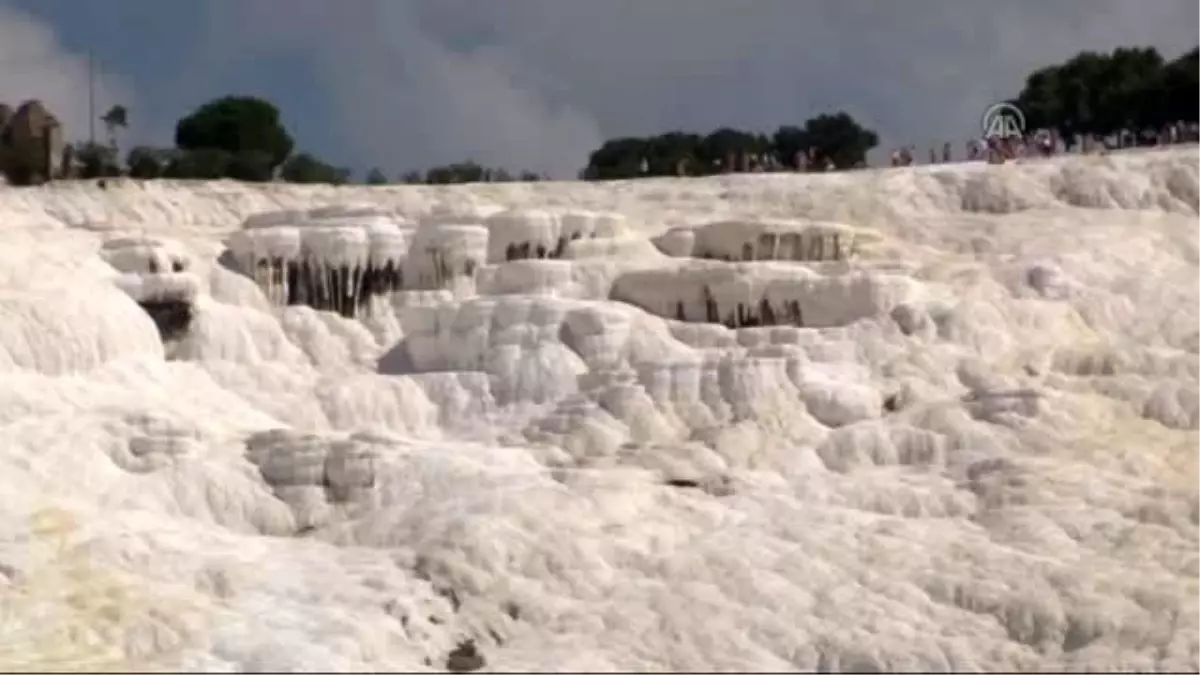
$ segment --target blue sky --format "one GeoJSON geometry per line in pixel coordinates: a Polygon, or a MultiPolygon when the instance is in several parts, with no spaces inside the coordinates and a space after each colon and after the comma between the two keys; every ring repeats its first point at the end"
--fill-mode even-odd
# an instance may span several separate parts
{"type": "Polygon", "coordinates": [[[360,171],[376,165],[390,173],[470,158],[489,164],[572,175],[603,138],[681,128],[704,131],[723,125],[767,130],[826,111],[844,109],[881,133],[883,144],[959,142],[974,132],[981,110],[994,100],[1016,92],[1028,70],[1087,49],[1107,50],[1122,44],[1153,44],[1171,57],[1197,44],[1198,9],[1195,0],[904,0],[753,0],[337,0],[0,0],[0,101],[40,97],[64,120],[72,137],[87,136],[87,50],[93,48],[99,65],[98,108],[120,102],[130,108],[132,126],[125,141],[169,145],[175,120],[207,99],[228,93],[258,94],[278,104],[300,147],[360,171]]]}

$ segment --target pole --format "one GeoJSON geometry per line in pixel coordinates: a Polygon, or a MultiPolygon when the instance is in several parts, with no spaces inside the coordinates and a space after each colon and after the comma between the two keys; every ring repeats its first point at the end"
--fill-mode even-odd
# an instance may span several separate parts
{"type": "Polygon", "coordinates": [[[88,93],[89,139],[90,145],[95,146],[95,123],[96,119],[95,110],[94,67],[94,51],[89,47],[88,58],[88,93]]]}

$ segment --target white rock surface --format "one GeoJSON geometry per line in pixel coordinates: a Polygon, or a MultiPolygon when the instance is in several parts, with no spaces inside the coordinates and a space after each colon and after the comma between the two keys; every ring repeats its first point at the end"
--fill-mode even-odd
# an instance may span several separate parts
{"type": "Polygon", "coordinates": [[[760,175],[688,180],[384,188],[113,181],[105,192],[84,183],[0,192],[0,668],[441,671],[458,645],[471,641],[488,671],[934,671],[1197,670],[1200,666],[1197,446],[1200,421],[1196,148],[1136,154],[804,176],[760,175]],[[167,349],[145,307],[169,301],[190,307],[190,323],[167,349]]]}

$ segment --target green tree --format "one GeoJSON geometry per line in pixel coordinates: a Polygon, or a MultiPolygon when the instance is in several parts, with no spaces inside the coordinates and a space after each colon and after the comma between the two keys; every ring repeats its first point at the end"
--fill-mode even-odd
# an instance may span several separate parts
{"type": "MultiPolygon", "coordinates": [[[[704,140],[699,134],[676,131],[645,139],[642,150],[642,156],[646,161],[647,174],[657,176],[676,175],[681,165],[690,175],[700,171],[699,150],[704,140]]],[[[640,173],[641,168],[639,159],[637,169],[640,173]]]]}
{"type": "Polygon", "coordinates": [[[1078,134],[1109,135],[1124,131],[1159,130],[1172,121],[1197,121],[1197,50],[1193,49],[1168,64],[1154,47],[1120,47],[1109,53],[1081,52],[1064,62],[1039,68],[1028,76],[1020,93],[1011,101],[1024,112],[1028,128],[1056,129],[1068,142],[1078,134]]]}
{"type": "Polygon", "coordinates": [[[100,119],[105,126],[109,137],[109,143],[111,147],[115,149],[118,147],[117,136],[117,129],[128,129],[128,111],[126,107],[118,104],[111,107],[100,119]]]}
{"type": "Polygon", "coordinates": [[[399,178],[400,182],[410,184],[442,185],[481,182],[510,182],[516,180],[529,182],[542,180],[542,176],[534,172],[528,171],[521,172],[516,176],[506,169],[486,167],[469,160],[430,168],[423,173],[416,171],[408,171],[399,178]]]}
{"type": "Polygon", "coordinates": [[[177,152],[164,169],[163,177],[177,179],[216,180],[229,177],[233,154],[217,148],[198,148],[196,149],[177,152]]]}
{"type": "Polygon", "coordinates": [[[226,177],[247,182],[266,182],[271,180],[274,174],[273,157],[265,151],[251,150],[229,154],[226,172],[226,177]]]}
{"type": "Polygon", "coordinates": [[[255,179],[264,180],[293,152],[294,140],[281,121],[279,110],[270,102],[254,97],[228,96],[204,104],[176,124],[175,145],[183,151],[206,151],[201,163],[206,163],[206,169],[212,168],[216,155],[209,151],[219,151],[228,155],[227,168],[234,168],[247,175],[262,176],[264,165],[268,170],[267,177],[255,179]]]}
{"type": "Polygon", "coordinates": [[[74,147],[72,154],[80,169],[80,177],[86,179],[113,177],[119,176],[121,172],[115,148],[97,143],[80,143],[74,147]]]}
{"type": "Polygon", "coordinates": [[[607,141],[590,154],[586,174],[588,178],[595,180],[606,180],[632,178],[639,175],[641,161],[648,153],[648,144],[645,139],[630,137],[623,137],[607,141]]]}
{"type": "Polygon", "coordinates": [[[1200,48],[1194,48],[1167,64],[1164,68],[1162,80],[1164,91],[1163,103],[1167,120],[1172,122],[1179,121],[1200,121],[1200,48]]]}
{"type": "Polygon", "coordinates": [[[810,142],[804,129],[791,125],[786,125],[778,128],[771,137],[771,147],[776,159],[783,165],[793,169],[801,168],[796,163],[798,153],[807,153],[810,146],[810,142]]]}
{"type": "Polygon", "coordinates": [[[484,182],[488,169],[472,161],[466,161],[432,168],[426,171],[425,182],[432,185],[477,182],[484,182]]]}
{"type": "Polygon", "coordinates": [[[350,175],[350,170],[333,166],[322,161],[308,153],[300,153],[285,161],[280,170],[280,178],[285,181],[295,183],[325,183],[339,185],[348,182],[350,175]]]}
{"type": "Polygon", "coordinates": [[[1017,107],[1024,113],[1027,125],[1033,128],[1055,128],[1065,139],[1072,139],[1076,133],[1082,133],[1080,118],[1074,112],[1068,114],[1067,109],[1068,79],[1066,70],[1061,66],[1052,66],[1036,70],[1028,76],[1024,87],[1018,96],[1009,102],[1017,107]]]}
{"type": "Polygon", "coordinates": [[[1155,48],[1128,48],[1122,47],[1099,60],[1094,82],[1089,83],[1094,103],[1094,117],[1100,133],[1110,134],[1125,129],[1138,129],[1159,127],[1166,122],[1162,86],[1164,61],[1155,48]]]}
{"type": "Polygon", "coordinates": [[[837,169],[848,169],[854,167],[865,161],[867,153],[878,144],[879,138],[875,132],[862,126],[844,111],[832,114],[823,114],[811,119],[806,122],[803,130],[810,147],[814,148],[819,161],[830,160],[837,169]]]}
{"type": "Polygon", "coordinates": [[[368,173],[365,179],[366,183],[370,185],[383,185],[389,182],[386,176],[380,168],[372,168],[368,173]]]}
{"type": "Polygon", "coordinates": [[[795,168],[796,153],[814,148],[825,158],[831,159],[839,168],[850,168],[865,160],[866,153],[878,143],[878,136],[843,112],[813,117],[802,126],[782,126],[771,135],[725,127],[704,135],[675,131],[647,138],[624,137],[610,140],[590,154],[587,167],[580,173],[583,178],[592,180],[625,179],[641,176],[707,175],[727,169],[742,170],[741,163],[748,157],[767,159],[772,156],[784,165],[795,168]]]}
{"type": "MultiPolygon", "coordinates": [[[[700,141],[696,150],[698,160],[708,167],[714,166],[714,162],[720,162],[720,166],[724,169],[739,170],[739,166],[730,167],[728,163],[731,158],[736,163],[741,155],[756,154],[767,149],[761,145],[761,139],[757,134],[725,127],[715,130],[700,141]]],[[[666,175],[661,172],[654,175],[666,175]]]]}
{"type": "Polygon", "coordinates": [[[163,177],[167,167],[172,159],[170,151],[143,146],[136,146],[129,151],[126,158],[126,166],[128,174],[131,178],[146,179],[155,179],[163,177]]]}

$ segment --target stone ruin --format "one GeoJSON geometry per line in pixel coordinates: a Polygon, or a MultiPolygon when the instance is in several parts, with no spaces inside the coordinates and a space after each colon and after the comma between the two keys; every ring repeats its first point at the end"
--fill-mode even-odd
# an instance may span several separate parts
{"type": "Polygon", "coordinates": [[[61,122],[37,100],[29,100],[21,104],[15,109],[0,102],[0,172],[12,185],[35,185],[60,176],[64,167],[63,160],[66,149],[61,122]]]}

